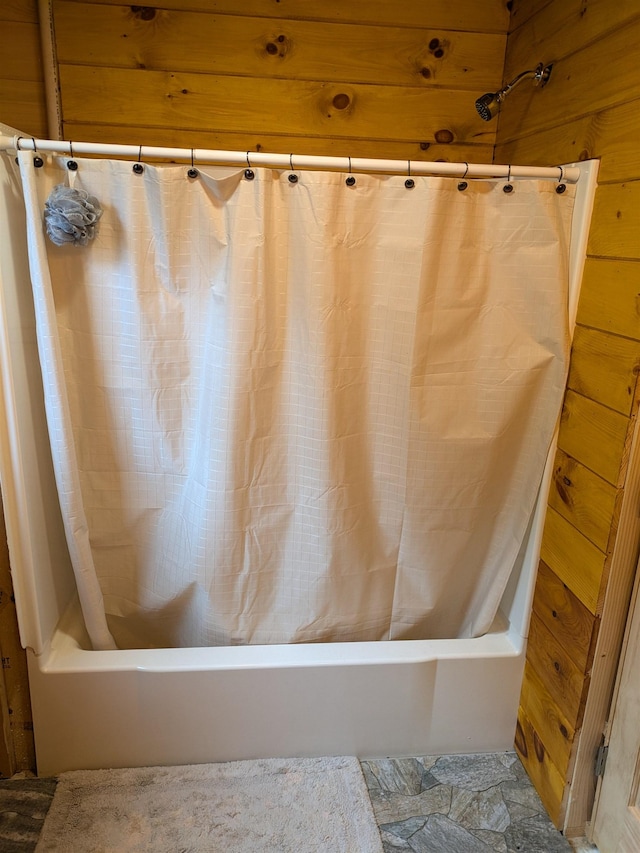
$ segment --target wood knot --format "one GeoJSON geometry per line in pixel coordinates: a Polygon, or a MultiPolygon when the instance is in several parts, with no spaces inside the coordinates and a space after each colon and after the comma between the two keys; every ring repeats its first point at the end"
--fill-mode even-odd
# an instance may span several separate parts
{"type": "Polygon", "coordinates": [[[570,495],[566,489],[563,483],[559,479],[555,479],[555,484],[556,490],[559,496],[563,503],[569,506],[572,505],[572,499],[570,495]]]}
{"type": "Polygon", "coordinates": [[[518,719],[516,726],[515,741],[515,745],[517,749],[524,758],[528,758],[528,752],[526,740],[522,727],[518,719]]]}
{"type": "Polygon", "coordinates": [[[271,36],[264,46],[266,53],[271,56],[278,56],[283,59],[289,51],[291,46],[290,42],[284,34],[280,33],[280,34],[271,36]]]}
{"type": "Polygon", "coordinates": [[[428,142],[421,142],[419,147],[420,147],[421,150],[425,151],[429,149],[430,147],[430,143],[428,142]]]}
{"type": "Polygon", "coordinates": [[[344,110],[350,105],[351,101],[348,95],[344,93],[339,93],[333,98],[332,103],[335,109],[340,110],[344,110]]]}
{"type": "Polygon", "coordinates": [[[443,144],[450,144],[454,139],[454,134],[450,130],[446,129],[442,129],[435,132],[435,138],[436,142],[443,144]]]}
{"type": "Polygon", "coordinates": [[[149,21],[154,19],[156,15],[156,9],[152,7],[144,6],[132,6],[130,7],[133,14],[140,19],[144,21],[149,21]]]}
{"type": "Polygon", "coordinates": [[[544,746],[542,742],[536,732],[534,730],[533,735],[533,740],[535,753],[538,760],[541,764],[545,758],[545,751],[544,746]]]}
{"type": "Polygon", "coordinates": [[[438,59],[442,58],[445,54],[445,48],[448,43],[444,42],[437,38],[434,38],[430,40],[428,47],[433,56],[438,59]]]}

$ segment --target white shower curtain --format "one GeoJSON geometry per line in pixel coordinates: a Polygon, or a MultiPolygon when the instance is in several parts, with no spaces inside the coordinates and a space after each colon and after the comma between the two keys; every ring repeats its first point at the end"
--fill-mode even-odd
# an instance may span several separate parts
{"type": "Polygon", "coordinates": [[[341,174],[306,171],[290,183],[288,171],[258,170],[250,181],[241,169],[206,167],[192,180],[183,165],[148,166],[137,176],[127,162],[80,159],[77,173],[67,173],[64,159],[48,158],[43,169],[34,169],[32,153],[20,152],[38,336],[53,457],[67,536],[87,628],[96,648],[120,647],[371,640],[474,636],[489,628],[525,534],[562,398],[568,354],[567,305],[568,248],[574,189],[558,195],[553,182],[520,180],[508,195],[501,180],[472,181],[460,192],[454,179],[417,177],[409,190],[403,176],[358,175],[352,188],[341,174]],[[97,236],[87,247],[52,245],[42,229],[44,203],[54,185],[71,182],[98,198],[104,209],[97,236]]]}

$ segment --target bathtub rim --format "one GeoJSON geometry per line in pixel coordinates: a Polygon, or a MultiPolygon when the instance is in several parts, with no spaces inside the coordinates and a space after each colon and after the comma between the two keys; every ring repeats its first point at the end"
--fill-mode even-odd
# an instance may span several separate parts
{"type": "Polygon", "coordinates": [[[84,631],[80,606],[76,598],[68,607],[51,639],[40,654],[32,653],[41,673],[70,673],[112,671],[185,672],[245,669],[269,669],[287,667],[355,666],[364,665],[420,663],[445,659],[456,660],[481,658],[518,657],[524,649],[525,639],[512,629],[503,614],[499,612],[489,631],[478,638],[284,644],[202,647],[90,650],[84,631]]]}

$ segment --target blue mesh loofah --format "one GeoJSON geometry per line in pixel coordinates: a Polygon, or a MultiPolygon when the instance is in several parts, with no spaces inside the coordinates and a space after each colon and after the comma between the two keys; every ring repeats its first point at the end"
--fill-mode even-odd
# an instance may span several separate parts
{"type": "Polygon", "coordinates": [[[64,185],[58,185],[53,189],[45,203],[44,219],[47,233],[51,241],[57,245],[71,244],[86,246],[90,240],[95,237],[96,225],[103,212],[97,199],[84,191],[71,188],[64,185]]]}

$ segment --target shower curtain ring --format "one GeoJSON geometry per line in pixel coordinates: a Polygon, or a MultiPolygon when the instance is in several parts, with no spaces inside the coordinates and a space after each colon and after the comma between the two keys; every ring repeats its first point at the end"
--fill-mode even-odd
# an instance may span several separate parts
{"type": "Polygon", "coordinates": [[[508,194],[512,192],[514,188],[512,184],[510,183],[511,179],[511,164],[509,164],[508,167],[507,184],[503,186],[503,192],[508,194]]]}
{"type": "Polygon", "coordinates": [[[351,174],[352,170],[351,158],[349,155],[348,160],[348,170],[349,174],[345,181],[346,185],[350,187],[354,186],[356,183],[356,178],[351,174]]]}
{"type": "Polygon", "coordinates": [[[409,176],[405,181],[405,187],[408,189],[412,189],[415,185],[415,181],[410,177],[411,173],[411,162],[412,161],[408,160],[408,176],[409,176]]]}
{"type": "Polygon", "coordinates": [[[35,167],[38,168],[43,167],[44,163],[43,159],[37,155],[37,149],[36,145],[35,138],[32,137],[33,147],[34,153],[35,155],[33,161],[35,167]]]}
{"type": "Polygon", "coordinates": [[[566,186],[563,182],[564,178],[564,170],[562,166],[558,166],[560,171],[559,182],[556,188],[556,194],[563,194],[566,190],[566,186]]]}
{"type": "Polygon", "coordinates": [[[18,136],[14,136],[14,146],[17,153],[16,154],[15,160],[16,164],[19,164],[19,157],[17,156],[20,150],[20,140],[24,137],[18,136]]]}
{"type": "Polygon", "coordinates": [[[132,168],[134,173],[138,174],[142,174],[144,171],[144,166],[141,162],[142,152],[142,145],[139,145],[139,151],[138,162],[134,164],[132,168]]]}
{"type": "Polygon", "coordinates": [[[197,178],[199,174],[198,170],[194,166],[194,150],[192,147],[191,152],[191,168],[187,172],[188,178],[197,178]]]}
{"type": "Polygon", "coordinates": [[[465,160],[465,170],[463,175],[456,188],[460,191],[464,191],[468,187],[468,183],[463,179],[467,176],[469,169],[469,164],[465,160]]]}
{"type": "MultiPolygon", "coordinates": [[[[294,184],[298,182],[298,176],[295,174],[290,174],[288,177],[289,183],[294,184]]],[[[293,156],[294,155],[290,154],[290,167],[293,173],[294,168],[293,163],[293,156]]]]}
{"type": "Polygon", "coordinates": [[[249,150],[246,153],[246,159],[248,168],[245,170],[244,175],[247,180],[252,180],[255,178],[255,174],[252,168],[249,157],[249,150]]]}
{"type": "Polygon", "coordinates": [[[70,158],[67,162],[67,166],[70,171],[76,171],[78,168],[78,163],[74,160],[73,149],[73,144],[71,140],[69,143],[70,154],[70,158]]]}

